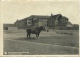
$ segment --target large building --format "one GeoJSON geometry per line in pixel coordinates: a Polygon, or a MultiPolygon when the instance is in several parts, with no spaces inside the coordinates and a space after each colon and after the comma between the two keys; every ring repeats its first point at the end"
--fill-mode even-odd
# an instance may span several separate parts
{"type": "Polygon", "coordinates": [[[32,15],[26,18],[20,19],[22,20],[18,20],[15,22],[15,26],[17,26],[19,28],[25,29],[29,27],[30,28],[31,27],[32,29],[32,27],[36,28],[34,27],[44,26],[45,28],[49,27],[47,28],[58,29],[66,29],[66,26],[68,22],[68,18],[64,16],[63,16],[60,14],[55,15],[51,14],[51,16],[46,16],[36,15],[32,15]]]}

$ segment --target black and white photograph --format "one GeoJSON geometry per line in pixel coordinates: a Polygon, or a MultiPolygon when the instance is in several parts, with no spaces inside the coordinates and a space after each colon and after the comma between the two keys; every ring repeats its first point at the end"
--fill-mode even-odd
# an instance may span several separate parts
{"type": "Polygon", "coordinates": [[[77,1],[42,1],[38,0],[40,1],[21,1],[23,2],[19,1],[3,1],[2,4],[2,12],[1,16],[2,14],[3,24],[3,55],[79,55],[79,2],[77,1]]]}

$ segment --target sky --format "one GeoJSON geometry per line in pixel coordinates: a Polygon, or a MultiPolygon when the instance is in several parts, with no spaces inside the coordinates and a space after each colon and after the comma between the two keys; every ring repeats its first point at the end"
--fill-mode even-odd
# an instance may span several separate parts
{"type": "Polygon", "coordinates": [[[34,1],[36,2],[33,1],[19,2],[12,1],[14,2],[6,1],[5,1],[1,3],[2,6],[1,7],[2,11],[1,9],[1,14],[2,18],[1,18],[3,21],[3,23],[12,23],[16,22],[17,19],[20,20],[26,17],[28,17],[32,15],[46,15],[50,16],[52,12],[53,15],[59,14],[63,14],[62,15],[67,17],[68,19],[69,17],[69,21],[74,24],[79,24],[79,6],[78,1],[65,1],[67,2],[62,1],[58,2],[50,1],[34,1]]]}

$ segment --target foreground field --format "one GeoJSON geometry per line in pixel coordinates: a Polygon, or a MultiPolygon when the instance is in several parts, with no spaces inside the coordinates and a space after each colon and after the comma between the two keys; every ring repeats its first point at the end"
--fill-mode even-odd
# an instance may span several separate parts
{"type": "Polygon", "coordinates": [[[69,55],[74,54],[78,54],[79,52],[79,34],[78,36],[79,32],[77,31],[70,31],[72,30],[68,31],[62,31],[64,30],[60,31],[56,31],[44,32],[41,33],[39,39],[37,39],[36,40],[35,35],[30,35],[32,36],[31,39],[27,39],[26,37],[26,33],[25,30],[21,30],[17,31],[4,31],[4,52],[28,52],[26,53],[22,53],[20,54],[27,55],[25,54],[32,55],[30,54],[35,55],[43,55],[41,54],[46,55],[57,55],[57,54],[61,55],[65,55],[69,54],[67,55],[71,54],[69,55]],[[55,33],[57,32],[68,32],[68,33],[72,32],[73,34],[73,35],[59,34],[55,33]]]}

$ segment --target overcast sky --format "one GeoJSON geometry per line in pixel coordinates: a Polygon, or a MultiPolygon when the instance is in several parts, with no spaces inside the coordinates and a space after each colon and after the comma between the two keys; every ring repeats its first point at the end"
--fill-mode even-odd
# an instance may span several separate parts
{"type": "Polygon", "coordinates": [[[45,1],[47,2],[42,1],[41,3],[41,1],[39,2],[35,1],[37,2],[29,2],[31,1],[27,2],[28,1],[24,2],[6,2],[8,1],[2,3],[2,12],[1,16],[2,14],[3,23],[14,23],[18,18],[18,20],[22,19],[31,15],[49,15],[50,16],[52,12],[54,14],[52,15],[58,14],[62,14],[62,15],[67,17],[67,19],[68,17],[71,23],[79,24],[79,7],[78,2],[75,1],[73,2],[68,1],[70,2],[51,2],[45,1]]]}

